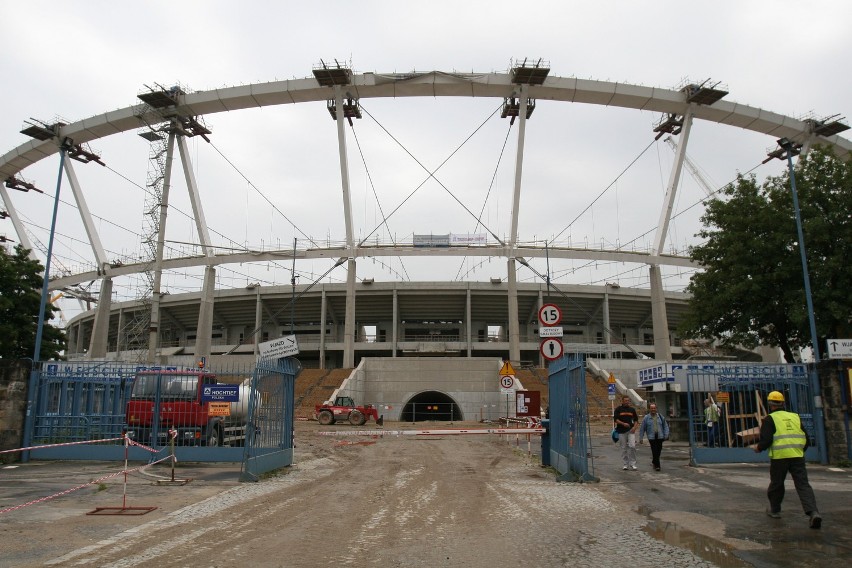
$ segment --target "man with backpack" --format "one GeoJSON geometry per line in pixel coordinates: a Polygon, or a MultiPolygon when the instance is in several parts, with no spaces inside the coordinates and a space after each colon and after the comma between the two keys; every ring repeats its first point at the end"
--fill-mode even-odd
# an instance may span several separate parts
{"type": "Polygon", "coordinates": [[[622,399],[622,404],[614,410],[614,426],[619,436],[618,441],[621,447],[622,452],[623,470],[637,470],[636,459],[636,438],[635,433],[638,426],[638,416],[636,410],[631,406],[631,402],[629,397],[625,395],[622,399]]]}

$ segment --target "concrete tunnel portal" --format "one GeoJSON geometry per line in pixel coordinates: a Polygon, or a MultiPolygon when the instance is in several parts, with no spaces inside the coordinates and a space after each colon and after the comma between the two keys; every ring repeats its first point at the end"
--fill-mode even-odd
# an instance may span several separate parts
{"type": "Polygon", "coordinates": [[[454,401],[452,397],[444,393],[436,391],[424,391],[413,396],[404,406],[400,416],[400,421],[407,422],[438,421],[452,422],[463,421],[463,414],[459,404],[454,401]]]}

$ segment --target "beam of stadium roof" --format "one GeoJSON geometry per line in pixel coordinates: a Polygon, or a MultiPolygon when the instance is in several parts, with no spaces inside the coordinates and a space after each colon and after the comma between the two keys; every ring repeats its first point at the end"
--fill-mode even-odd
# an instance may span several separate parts
{"type": "MultiPolygon", "coordinates": [[[[410,245],[362,246],[357,249],[356,258],[389,257],[404,255],[410,257],[450,257],[551,258],[674,266],[689,268],[697,268],[696,262],[685,256],[658,254],[637,251],[588,249],[557,247],[522,247],[492,246],[414,247],[410,245]]],[[[322,259],[326,258],[336,260],[349,254],[346,248],[338,246],[330,248],[316,248],[299,250],[285,249],[253,252],[253,251],[224,254],[216,254],[211,257],[201,255],[197,256],[177,257],[163,260],[163,270],[170,270],[211,265],[215,266],[251,262],[292,260],[294,256],[298,260],[322,259]]],[[[55,290],[100,278],[97,270],[93,270],[50,279],[49,290],[55,290]]],[[[144,272],[150,261],[137,262],[110,266],[110,273],[113,277],[144,272]]]]}
{"type": "MultiPolygon", "coordinates": [[[[437,97],[466,97],[507,98],[519,89],[508,73],[455,73],[434,71],[424,73],[366,73],[354,76],[346,91],[356,98],[437,97]]],[[[682,115],[690,104],[683,91],[612,82],[548,76],[542,84],[528,86],[530,98],[626,108],[682,115]]],[[[327,101],[331,87],[323,87],[312,77],[308,78],[254,84],[182,94],[174,111],[179,116],[196,116],[258,107],[319,101],[327,101]]],[[[709,105],[692,105],[693,118],[740,128],[802,143],[817,132],[805,121],[747,105],[721,100],[709,105]]],[[[134,105],[61,126],[56,139],[70,138],[79,144],[161,122],[163,117],[144,105],[134,105]]],[[[59,149],[55,139],[39,140],[33,139],[13,149],[0,158],[0,179],[7,179],[32,164],[57,153],[59,149]]],[[[852,142],[835,134],[820,137],[834,148],[839,157],[843,158],[852,153],[852,142]]]]}

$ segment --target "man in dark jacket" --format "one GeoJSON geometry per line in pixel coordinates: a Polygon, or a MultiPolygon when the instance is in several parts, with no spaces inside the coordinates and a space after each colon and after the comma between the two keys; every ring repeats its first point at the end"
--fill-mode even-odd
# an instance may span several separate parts
{"type": "Polygon", "coordinates": [[[770,483],[767,492],[770,505],[765,511],[771,518],[780,518],[781,506],[785,492],[785,481],[788,471],[793,479],[796,490],[805,514],[809,516],[809,527],[816,529],[821,528],[822,519],[818,511],[814,494],[808,480],[804,453],[809,444],[807,435],[802,428],[800,415],[784,411],[784,395],[777,390],[768,394],[769,416],[763,420],[760,431],[760,440],[753,450],[758,453],[764,450],[769,450],[770,462],[770,483]]]}
{"type": "Polygon", "coordinates": [[[623,470],[637,470],[636,459],[636,437],[635,433],[638,426],[638,416],[636,410],[631,406],[631,402],[629,396],[623,396],[621,405],[614,410],[614,426],[619,435],[619,442],[622,452],[623,470]]]}

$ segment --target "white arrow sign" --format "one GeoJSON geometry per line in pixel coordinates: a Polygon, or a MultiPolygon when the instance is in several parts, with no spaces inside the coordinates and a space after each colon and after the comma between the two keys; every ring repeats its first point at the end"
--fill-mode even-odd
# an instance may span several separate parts
{"type": "Polygon", "coordinates": [[[852,359],[852,339],[827,339],[828,355],[830,359],[852,359]]]}
{"type": "Polygon", "coordinates": [[[259,356],[265,358],[280,358],[299,354],[299,350],[295,334],[262,343],[258,344],[259,356]]]}

